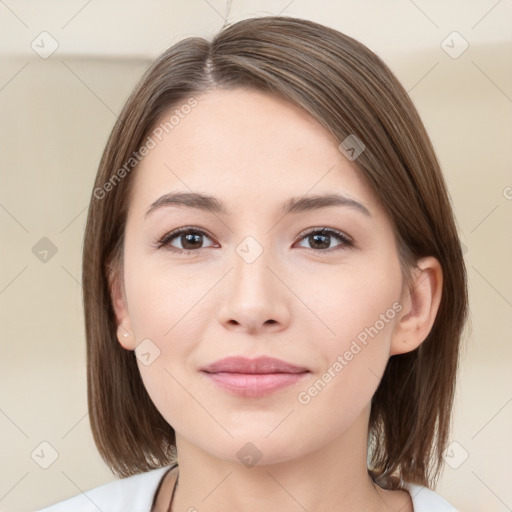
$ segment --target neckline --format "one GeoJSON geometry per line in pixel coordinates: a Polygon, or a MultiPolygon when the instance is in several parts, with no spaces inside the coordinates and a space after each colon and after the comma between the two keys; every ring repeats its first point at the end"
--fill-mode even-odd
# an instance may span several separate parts
{"type": "MultiPolygon", "coordinates": [[[[179,467],[178,469],[171,493],[168,506],[167,507],[166,512],[172,512],[172,508],[175,492],[178,486],[179,476],[179,467]]],[[[155,493],[155,501],[158,494],[162,486],[165,479],[169,474],[173,470],[178,467],[178,464],[176,463],[166,471],[161,479],[158,487],[155,493]]],[[[414,508],[414,498],[409,489],[405,486],[402,490],[404,490],[409,495],[411,502],[414,508]]]]}
{"type": "MultiPolygon", "coordinates": [[[[414,512],[423,510],[422,504],[424,499],[429,499],[429,502],[435,498],[435,504],[447,506],[446,510],[455,510],[450,504],[440,497],[437,494],[427,487],[409,482],[403,482],[401,489],[408,493],[412,502],[414,512]],[[420,492],[423,496],[419,497],[420,492]]],[[[156,499],[163,483],[168,474],[176,468],[178,469],[169,501],[166,512],[172,512],[172,506],[179,479],[179,467],[178,463],[175,463],[166,471],[161,479],[154,496],[154,503],[156,499]]]]}

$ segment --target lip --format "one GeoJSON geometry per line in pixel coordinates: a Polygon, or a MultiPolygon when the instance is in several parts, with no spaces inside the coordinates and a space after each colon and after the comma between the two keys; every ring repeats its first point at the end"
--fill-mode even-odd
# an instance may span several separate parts
{"type": "Polygon", "coordinates": [[[295,365],[275,358],[264,356],[253,359],[235,356],[222,359],[200,369],[204,374],[223,390],[239,396],[252,397],[258,397],[267,396],[279,390],[292,385],[301,380],[310,372],[307,368],[295,365]]]}

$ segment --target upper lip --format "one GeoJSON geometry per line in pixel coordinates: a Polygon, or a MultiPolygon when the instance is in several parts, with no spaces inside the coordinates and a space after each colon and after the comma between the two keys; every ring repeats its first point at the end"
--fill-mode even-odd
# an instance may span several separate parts
{"type": "Polygon", "coordinates": [[[234,356],[221,359],[213,363],[203,367],[201,370],[208,373],[215,373],[224,372],[231,373],[254,374],[283,373],[299,373],[309,371],[307,368],[295,365],[275,358],[264,356],[253,359],[240,356],[234,356]]]}

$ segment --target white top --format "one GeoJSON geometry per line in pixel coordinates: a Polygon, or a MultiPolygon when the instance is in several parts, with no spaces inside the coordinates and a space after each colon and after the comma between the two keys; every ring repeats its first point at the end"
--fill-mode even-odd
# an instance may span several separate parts
{"type": "MultiPolygon", "coordinates": [[[[159,485],[165,474],[172,466],[168,466],[105,484],[35,512],[150,512],[159,485]]],[[[412,499],[414,512],[458,512],[449,503],[436,493],[426,487],[405,482],[404,487],[410,494],[412,499]]]]}

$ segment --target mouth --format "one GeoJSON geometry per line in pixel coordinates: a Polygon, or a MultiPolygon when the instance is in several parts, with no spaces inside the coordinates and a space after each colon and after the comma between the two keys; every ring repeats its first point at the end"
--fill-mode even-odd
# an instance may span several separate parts
{"type": "Polygon", "coordinates": [[[279,390],[292,385],[303,379],[310,372],[307,368],[269,357],[261,357],[254,359],[250,359],[243,357],[228,357],[202,368],[201,371],[213,382],[223,390],[235,395],[247,397],[260,397],[267,396],[279,390]]]}

